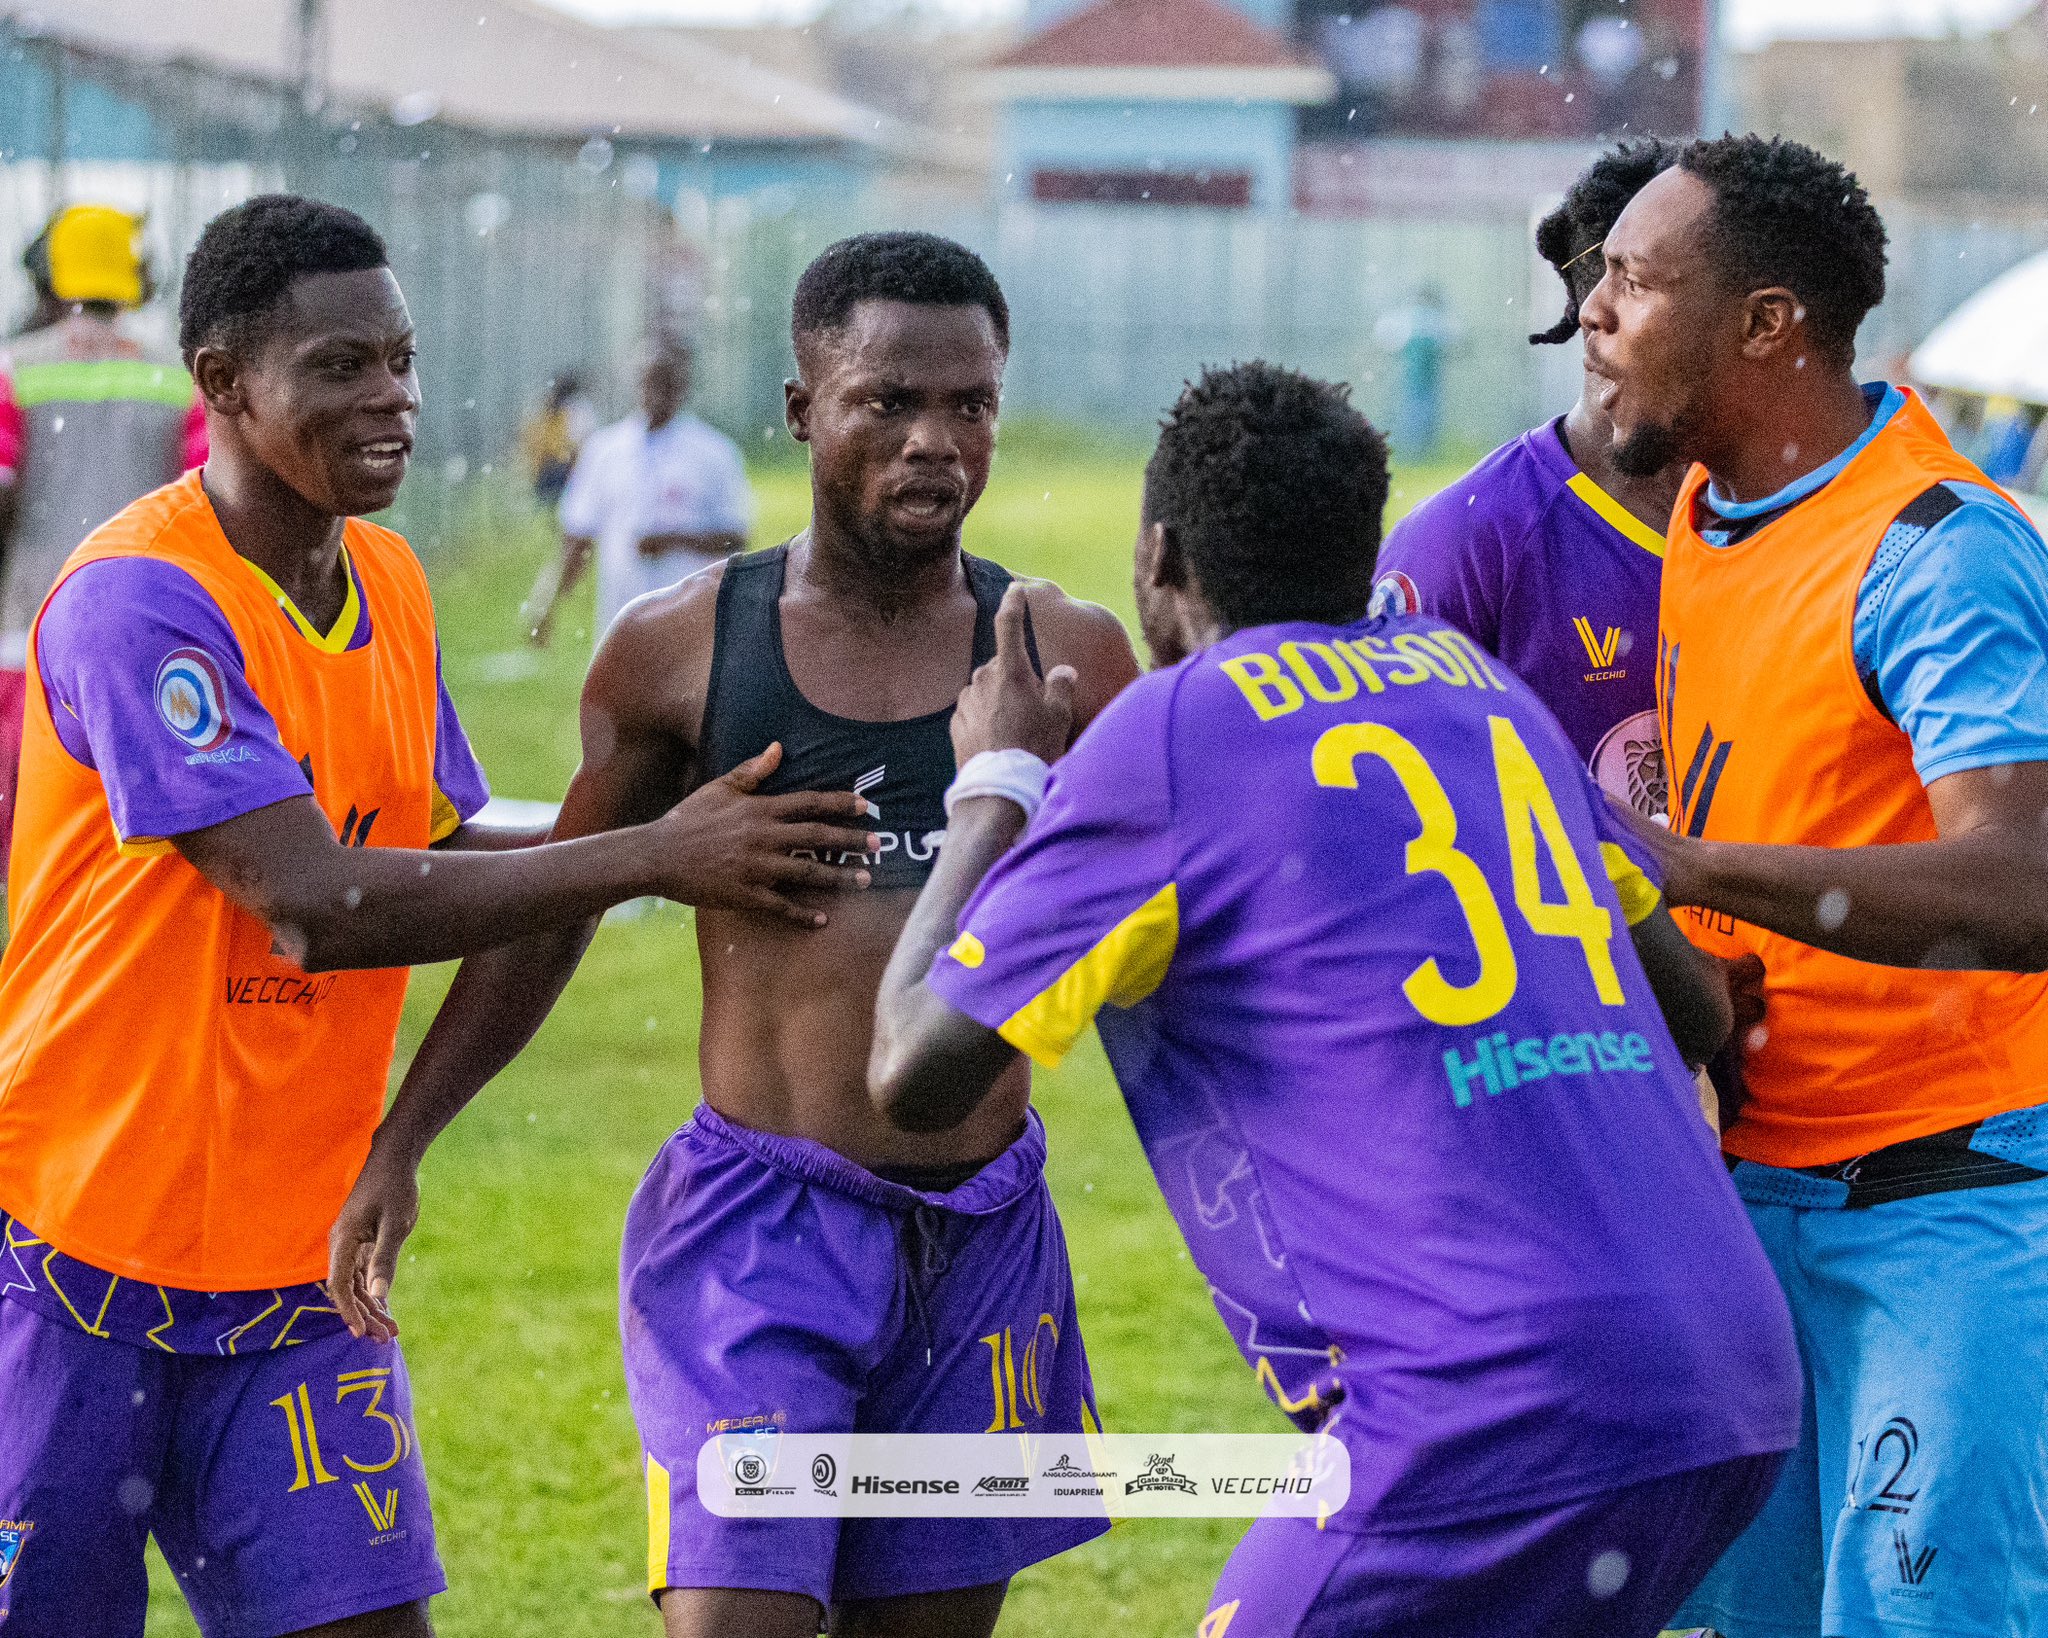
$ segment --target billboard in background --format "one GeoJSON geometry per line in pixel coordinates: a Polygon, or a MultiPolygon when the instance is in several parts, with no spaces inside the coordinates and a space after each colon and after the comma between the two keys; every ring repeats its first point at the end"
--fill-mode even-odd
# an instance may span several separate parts
{"type": "Polygon", "coordinates": [[[1336,75],[1341,89],[1335,103],[1303,111],[1301,136],[1309,142],[1398,137],[1579,142],[1617,132],[1689,135],[1698,129],[1707,22],[1705,0],[1298,0],[1298,36],[1336,75]]]}

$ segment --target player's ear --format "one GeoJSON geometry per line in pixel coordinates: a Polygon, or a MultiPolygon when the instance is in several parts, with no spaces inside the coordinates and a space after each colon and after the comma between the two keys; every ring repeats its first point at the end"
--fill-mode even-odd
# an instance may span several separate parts
{"type": "Polygon", "coordinates": [[[191,374],[196,387],[209,410],[222,415],[240,414],[246,406],[239,361],[228,351],[215,347],[201,347],[194,354],[191,363],[191,374]]]}
{"type": "Polygon", "coordinates": [[[1155,521],[1148,525],[1145,532],[1150,542],[1149,584],[1162,589],[1186,590],[1190,580],[1189,565],[1177,534],[1167,523],[1155,521]]]}
{"type": "Polygon", "coordinates": [[[786,425],[793,440],[800,443],[808,443],[808,422],[813,400],[811,391],[801,378],[788,378],[784,383],[786,425]]]}
{"type": "Polygon", "coordinates": [[[1791,290],[1781,287],[1772,287],[1753,292],[1747,297],[1744,315],[1743,353],[1750,358],[1760,360],[1768,357],[1792,343],[1806,316],[1805,307],[1791,290]]]}

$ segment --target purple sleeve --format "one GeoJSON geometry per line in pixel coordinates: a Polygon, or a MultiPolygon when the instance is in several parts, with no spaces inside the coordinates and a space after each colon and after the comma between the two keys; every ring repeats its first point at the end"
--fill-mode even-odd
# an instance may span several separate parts
{"type": "Polygon", "coordinates": [[[1463,481],[1418,506],[1394,527],[1379,556],[1374,611],[1422,613],[1441,618],[1463,630],[1489,653],[1499,654],[1502,551],[1496,526],[1478,492],[1463,481]]]}
{"type": "Polygon", "coordinates": [[[1613,802],[1589,774],[1584,774],[1586,798],[1592,810],[1596,830],[1601,844],[1617,846],[1660,890],[1663,885],[1663,873],[1658,859],[1637,836],[1626,820],[1617,812],[1613,802]]]}
{"type": "Polygon", "coordinates": [[[992,869],[962,912],[957,940],[936,958],[927,981],[937,995],[1047,1066],[1058,1063],[1104,1003],[1128,1006],[1158,985],[1178,933],[1177,858],[1167,766],[1166,725],[1176,676],[1156,675],[1131,685],[1090,727],[1054,771],[1044,806],[1016,844],[992,869]]]}
{"type": "MultiPolygon", "coordinates": [[[[489,800],[490,792],[486,776],[468,740],[447,687],[437,651],[437,687],[438,695],[434,769],[434,780],[439,795],[452,810],[457,824],[473,819],[489,800]]],[[[436,802],[436,841],[454,829],[453,824],[444,828],[445,816],[436,802]]]]}
{"type": "Polygon", "coordinates": [[[246,681],[240,645],[217,605],[189,574],[171,565],[141,557],[100,560],[78,569],[53,593],[38,626],[38,662],[60,741],[74,758],[99,773],[118,835],[125,841],[168,838],[217,824],[284,799],[312,794],[309,780],[282,744],[273,719],[246,681]]]}

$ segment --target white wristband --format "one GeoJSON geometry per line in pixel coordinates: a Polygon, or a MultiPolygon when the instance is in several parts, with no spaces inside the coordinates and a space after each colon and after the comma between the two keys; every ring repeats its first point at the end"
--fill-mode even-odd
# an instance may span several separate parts
{"type": "Polygon", "coordinates": [[[1022,810],[1028,823],[1041,806],[1050,772],[1048,764],[1030,751],[1013,748],[978,752],[960,769],[944,796],[944,808],[950,822],[956,803],[970,798],[996,796],[1011,801],[1022,810]]]}

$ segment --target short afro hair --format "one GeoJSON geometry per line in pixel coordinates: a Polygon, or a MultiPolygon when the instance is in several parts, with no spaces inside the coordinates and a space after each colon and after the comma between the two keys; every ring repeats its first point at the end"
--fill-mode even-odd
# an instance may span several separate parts
{"type": "Polygon", "coordinates": [[[199,348],[212,346],[242,349],[254,343],[297,279],[316,273],[371,271],[388,265],[387,248],[381,236],[361,218],[341,207],[295,195],[258,195],[221,213],[208,223],[186,263],[179,310],[179,342],[188,367],[199,348]]]}
{"type": "Polygon", "coordinates": [[[998,343],[1007,352],[1009,345],[1009,308],[994,274],[977,254],[952,240],[924,232],[890,231],[863,234],[840,240],[819,254],[802,273],[796,286],[792,311],[792,341],[845,327],[856,305],[871,298],[932,306],[980,305],[988,312],[998,343]]]}
{"type": "Polygon", "coordinates": [[[1209,604],[1233,629],[1296,620],[1344,623],[1364,616],[1369,604],[1389,482],[1385,440],[1349,402],[1349,389],[1261,361],[1210,370],[1186,387],[1164,424],[1145,473],[1145,520],[1166,525],[1185,554],[1209,604]]]}
{"type": "Polygon", "coordinates": [[[1743,292],[1782,285],[1799,298],[1814,344],[1838,363],[1850,361],[1861,320],[1884,298],[1887,233],[1864,188],[1845,167],[1801,143],[1751,134],[1691,142],[1681,152],[1676,163],[1713,191],[1712,248],[1725,280],[1743,292]]]}
{"type": "Polygon", "coordinates": [[[1534,238],[1538,252],[1557,272],[1566,287],[1567,300],[1564,315],[1551,329],[1529,335],[1534,344],[1562,344],[1578,333],[1580,305],[1602,278],[1605,264],[1597,252],[1625,208],[1643,186],[1677,160],[1679,146],[1657,138],[1624,141],[1600,155],[1570,187],[1559,205],[1539,221],[1534,238]]]}

